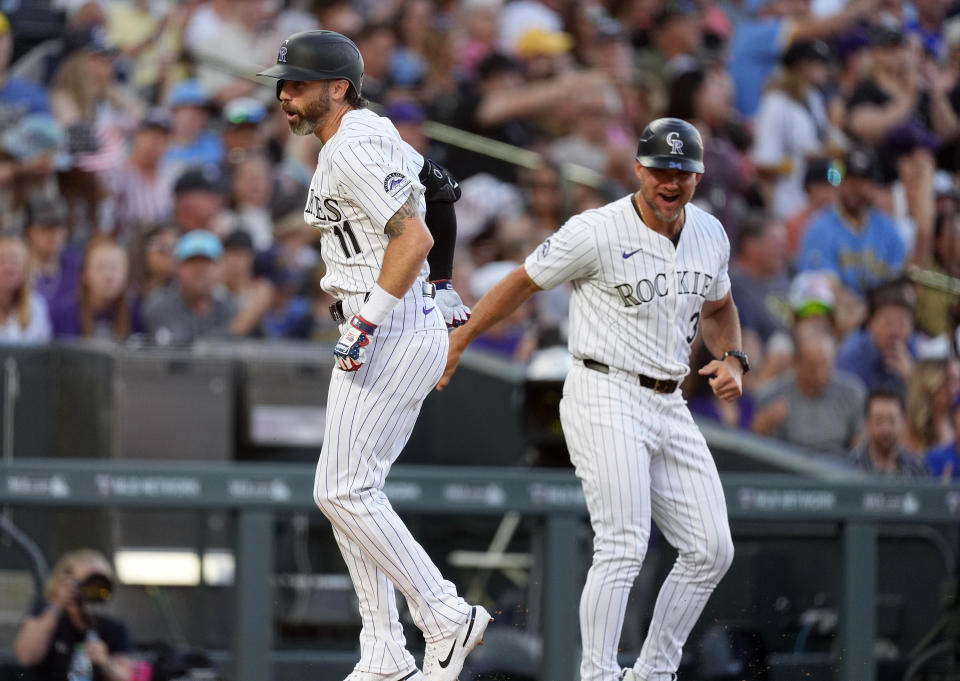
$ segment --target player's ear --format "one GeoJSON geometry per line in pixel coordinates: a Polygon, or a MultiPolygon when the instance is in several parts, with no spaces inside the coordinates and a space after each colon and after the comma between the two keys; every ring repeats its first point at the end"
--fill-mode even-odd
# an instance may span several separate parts
{"type": "Polygon", "coordinates": [[[642,180],[642,174],[643,167],[639,161],[640,160],[634,159],[634,166],[635,174],[637,178],[642,180]]]}
{"type": "Polygon", "coordinates": [[[701,173],[695,173],[695,186],[698,185],[704,175],[701,173]]]}
{"type": "Polygon", "coordinates": [[[330,95],[333,100],[345,100],[348,89],[350,85],[349,81],[342,79],[336,79],[331,82],[330,89],[330,95]]]}

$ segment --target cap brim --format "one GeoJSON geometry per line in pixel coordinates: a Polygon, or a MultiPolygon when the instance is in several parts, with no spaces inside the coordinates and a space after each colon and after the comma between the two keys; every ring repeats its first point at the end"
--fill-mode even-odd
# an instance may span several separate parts
{"type": "Polygon", "coordinates": [[[643,167],[663,169],[674,169],[697,173],[704,173],[704,166],[702,162],[694,161],[689,159],[681,158],[680,159],[667,156],[637,156],[636,159],[643,167]]]}

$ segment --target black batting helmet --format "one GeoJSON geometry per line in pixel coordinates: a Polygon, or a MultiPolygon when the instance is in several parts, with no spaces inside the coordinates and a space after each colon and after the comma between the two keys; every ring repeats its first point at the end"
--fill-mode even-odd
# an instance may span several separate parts
{"type": "Polygon", "coordinates": [[[285,39],[279,49],[276,64],[256,75],[278,79],[277,90],[278,99],[284,80],[308,81],[344,79],[351,83],[359,95],[361,91],[364,65],[359,49],[353,41],[339,33],[327,30],[313,30],[296,33],[285,39]]]}
{"type": "Polygon", "coordinates": [[[653,121],[647,125],[641,134],[636,158],[642,166],[650,168],[675,169],[697,173],[704,173],[703,157],[704,151],[702,139],[696,128],[686,121],[676,118],[661,118],[653,121]]]}

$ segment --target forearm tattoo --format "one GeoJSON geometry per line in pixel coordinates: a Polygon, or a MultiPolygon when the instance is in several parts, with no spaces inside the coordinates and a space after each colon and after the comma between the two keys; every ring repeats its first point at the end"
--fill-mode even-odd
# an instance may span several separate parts
{"type": "Polygon", "coordinates": [[[415,217],[419,214],[417,197],[412,194],[407,200],[387,222],[385,226],[385,234],[391,239],[398,237],[403,233],[406,220],[415,217]]]}

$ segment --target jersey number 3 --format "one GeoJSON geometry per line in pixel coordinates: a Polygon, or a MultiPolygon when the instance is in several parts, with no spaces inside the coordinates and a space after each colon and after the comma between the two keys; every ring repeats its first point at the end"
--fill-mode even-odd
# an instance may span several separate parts
{"type": "Polygon", "coordinates": [[[344,221],[342,229],[340,226],[334,226],[333,229],[339,241],[342,250],[346,258],[353,257],[361,252],[361,248],[349,222],[344,221]],[[347,242],[348,237],[350,243],[347,242]]]}
{"type": "Polygon", "coordinates": [[[686,342],[691,345],[696,337],[700,320],[700,312],[695,312],[692,316],[690,321],[692,322],[693,326],[690,336],[686,338],[686,342]]]}

